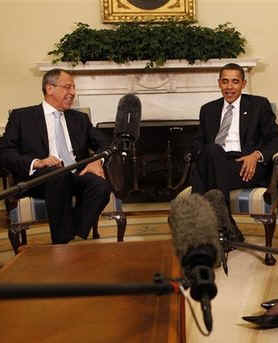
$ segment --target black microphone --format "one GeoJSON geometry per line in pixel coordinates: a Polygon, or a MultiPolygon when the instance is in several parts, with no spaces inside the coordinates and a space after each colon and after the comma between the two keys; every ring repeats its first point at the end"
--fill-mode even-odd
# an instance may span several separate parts
{"type": "Polygon", "coordinates": [[[121,200],[125,199],[132,188],[130,177],[130,167],[129,162],[126,158],[128,152],[132,151],[132,145],[136,142],[139,137],[140,131],[141,109],[141,103],[138,97],[133,94],[127,94],[120,99],[115,120],[115,128],[113,134],[114,138],[112,144],[117,151],[105,159],[104,168],[106,177],[111,183],[114,194],[121,200]]]}
{"type": "Polygon", "coordinates": [[[219,238],[221,243],[222,249],[222,264],[225,274],[228,275],[228,268],[227,261],[228,253],[231,249],[227,242],[229,241],[233,241],[237,240],[237,235],[235,227],[232,222],[231,219],[223,192],[217,189],[212,189],[204,194],[204,197],[209,201],[211,205],[214,210],[217,220],[219,233],[219,238]]]}
{"type": "Polygon", "coordinates": [[[219,230],[223,232],[223,233],[227,239],[234,239],[236,236],[235,226],[233,224],[231,220],[226,202],[223,192],[218,189],[212,189],[204,194],[204,196],[210,203],[215,213],[217,219],[219,230]]]}
{"type": "Polygon", "coordinates": [[[190,285],[190,294],[193,299],[201,302],[201,306],[203,313],[204,321],[208,331],[212,331],[212,319],[210,301],[217,295],[217,288],[214,281],[215,277],[213,268],[220,264],[221,256],[221,249],[218,234],[218,225],[216,216],[213,209],[208,200],[198,194],[186,195],[186,196],[181,193],[171,203],[171,207],[169,217],[169,222],[177,255],[180,261],[185,276],[189,281],[190,285]]]}
{"type": "Polygon", "coordinates": [[[139,137],[140,133],[141,109],[141,101],[136,95],[132,94],[127,94],[121,98],[118,105],[115,123],[114,138],[120,146],[119,150],[126,151],[130,150],[130,143],[136,142],[139,137]]]}

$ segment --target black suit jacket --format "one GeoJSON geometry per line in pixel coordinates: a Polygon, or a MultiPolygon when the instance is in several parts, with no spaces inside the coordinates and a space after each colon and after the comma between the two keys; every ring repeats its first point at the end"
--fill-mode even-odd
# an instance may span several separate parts
{"type": "MultiPolygon", "coordinates": [[[[271,161],[273,154],[278,151],[278,127],[275,121],[276,117],[272,110],[271,106],[268,100],[264,97],[242,94],[240,105],[240,125],[239,129],[241,149],[243,155],[249,154],[258,149],[263,155],[265,164],[271,161]]],[[[200,112],[200,126],[199,131],[193,142],[193,154],[196,155],[201,151],[204,144],[209,144],[213,143],[218,132],[220,126],[222,109],[224,104],[224,98],[219,99],[208,103],[202,106],[200,112]]]]}
{"type": "MultiPolygon", "coordinates": [[[[46,123],[42,105],[39,105],[13,110],[9,117],[4,136],[0,144],[0,160],[1,166],[10,170],[14,175],[17,182],[28,178],[31,163],[35,158],[42,159],[49,156],[49,147],[46,123]]],[[[89,157],[89,148],[98,153],[107,146],[108,140],[99,129],[93,127],[87,115],[78,111],[69,109],[64,112],[64,113],[73,150],[77,161],[89,157]]]]}

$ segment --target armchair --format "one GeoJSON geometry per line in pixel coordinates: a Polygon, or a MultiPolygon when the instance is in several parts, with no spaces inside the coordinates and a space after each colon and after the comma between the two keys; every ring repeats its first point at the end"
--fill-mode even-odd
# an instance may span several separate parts
{"type": "MultiPolygon", "coordinates": [[[[8,230],[8,237],[15,253],[17,253],[19,246],[27,244],[27,229],[31,228],[32,225],[40,223],[47,223],[48,221],[46,206],[44,200],[25,196],[18,197],[14,196],[7,199],[5,201],[9,222],[10,224],[8,230]]],[[[125,234],[126,220],[124,215],[121,210],[121,201],[116,198],[114,194],[111,194],[110,201],[100,216],[115,220],[117,225],[117,241],[123,241],[124,235],[125,234]]],[[[6,189],[16,184],[15,183],[12,175],[8,170],[0,169],[0,177],[2,177],[4,190],[6,189]]],[[[92,238],[94,239],[99,238],[98,228],[97,226],[92,228],[92,238]]],[[[76,108],[80,111],[86,113],[90,116],[90,108],[76,108]]]]}
{"type": "MultiPolygon", "coordinates": [[[[273,155],[273,165],[270,183],[265,187],[261,187],[246,189],[238,189],[230,191],[230,198],[231,212],[233,216],[249,215],[255,220],[263,224],[265,233],[265,247],[271,248],[276,225],[278,202],[278,154],[273,155]]],[[[271,253],[265,253],[265,264],[271,266],[275,264],[276,260],[271,253]]],[[[184,192],[191,192],[191,187],[187,187],[184,192]]],[[[190,167],[194,169],[194,166],[190,167]]]]}
{"type": "MultiPolygon", "coordinates": [[[[278,157],[276,153],[273,157],[273,165],[272,174],[270,182],[266,188],[261,187],[250,189],[239,189],[231,191],[230,193],[231,211],[233,215],[244,215],[248,214],[257,221],[264,225],[265,235],[265,246],[271,248],[272,246],[272,242],[276,226],[278,201],[278,157]]],[[[265,264],[270,266],[275,264],[276,260],[271,253],[265,253],[265,264]]]]}
{"type": "MultiPolygon", "coordinates": [[[[31,229],[33,225],[41,223],[47,223],[48,219],[46,207],[44,199],[41,199],[24,196],[22,197],[15,197],[6,199],[5,203],[9,220],[8,237],[15,253],[17,253],[20,246],[27,244],[27,234],[26,230],[31,229]]],[[[116,221],[117,229],[117,242],[123,241],[125,230],[125,217],[121,211],[121,201],[116,198],[114,194],[111,194],[109,203],[100,215],[109,219],[113,219],[116,221]]],[[[15,184],[11,173],[7,172],[7,187],[11,187],[15,184]]],[[[98,226],[92,228],[92,238],[95,239],[99,238],[98,226]]]]}

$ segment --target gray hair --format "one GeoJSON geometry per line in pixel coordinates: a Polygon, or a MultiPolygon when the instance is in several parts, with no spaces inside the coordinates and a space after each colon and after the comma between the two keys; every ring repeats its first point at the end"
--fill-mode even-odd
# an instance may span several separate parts
{"type": "Polygon", "coordinates": [[[55,68],[46,72],[43,77],[42,82],[42,90],[44,95],[46,95],[46,85],[49,84],[56,85],[58,79],[62,72],[69,74],[72,74],[68,71],[60,68],[55,68]]]}

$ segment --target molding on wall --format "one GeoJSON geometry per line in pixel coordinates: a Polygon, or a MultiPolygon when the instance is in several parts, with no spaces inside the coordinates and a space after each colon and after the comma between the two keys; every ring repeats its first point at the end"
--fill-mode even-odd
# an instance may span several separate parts
{"type": "MultiPolygon", "coordinates": [[[[76,91],[75,106],[91,108],[91,119],[94,124],[114,121],[117,108],[120,98],[127,93],[136,93],[142,102],[142,120],[196,120],[201,106],[205,103],[216,99],[221,96],[217,80],[220,67],[232,62],[240,64],[246,72],[246,80],[250,80],[250,70],[258,64],[258,58],[249,59],[212,59],[206,62],[197,62],[191,65],[185,60],[170,60],[161,67],[145,70],[147,61],[136,61],[125,64],[119,64],[108,61],[95,61],[73,66],[69,63],[60,63],[56,64],[42,63],[37,64],[39,71],[46,71],[59,67],[73,72],[75,77],[76,91]]],[[[245,91],[252,94],[251,83],[247,82],[245,91]]]]}
{"type": "MultiPolygon", "coordinates": [[[[150,61],[143,60],[141,61],[135,61],[123,64],[119,64],[114,62],[108,61],[89,61],[84,64],[80,64],[73,66],[70,62],[66,62],[54,64],[50,63],[37,63],[37,68],[41,71],[47,71],[57,67],[62,68],[66,70],[77,71],[101,71],[140,70],[144,70],[146,65],[150,61]]],[[[229,58],[227,59],[211,59],[206,62],[197,61],[193,64],[189,64],[188,60],[169,60],[162,66],[158,68],[150,69],[154,71],[172,69],[205,69],[209,68],[211,69],[220,68],[228,63],[238,63],[243,67],[248,69],[256,66],[260,58],[241,58],[233,59],[229,58]]]]}

